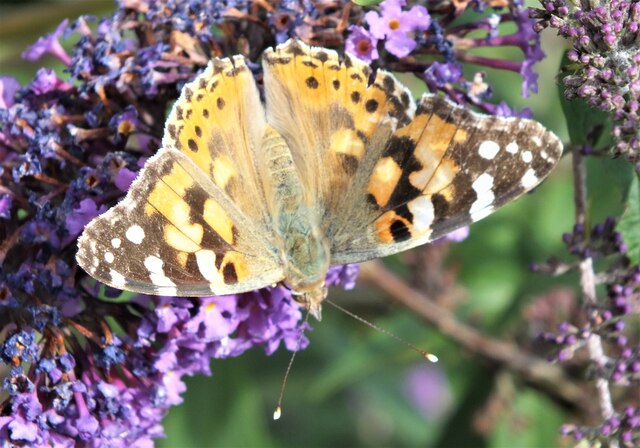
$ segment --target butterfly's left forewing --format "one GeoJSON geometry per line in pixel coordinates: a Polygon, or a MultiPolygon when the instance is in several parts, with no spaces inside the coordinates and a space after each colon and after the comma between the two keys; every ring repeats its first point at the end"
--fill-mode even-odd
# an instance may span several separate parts
{"type": "Polygon", "coordinates": [[[80,265],[95,278],[116,288],[151,294],[196,296],[233,293],[254,290],[280,281],[284,276],[280,253],[277,248],[261,180],[257,174],[256,155],[260,150],[266,127],[263,110],[253,76],[241,57],[214,60],[200,76],[185,86],[167,121],[162,150],[148,162],[122,202],[94,220],[86,227],[78,243],[77,259],[80,265]]]}

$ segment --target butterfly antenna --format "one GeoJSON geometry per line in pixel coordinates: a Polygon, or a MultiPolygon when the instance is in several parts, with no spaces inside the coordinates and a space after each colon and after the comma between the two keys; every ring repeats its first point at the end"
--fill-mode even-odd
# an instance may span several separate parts
{"type": "Polygon", "coordinates": [[[395,334],[370,322],[346,309],[332,301],[327,299],[322,302],[327,303],[349,316],[374,329],[393,338],[404,345],[416,352],[429,361],[434,363],[438,362],[438,357],[431,353],[421,349],[414,345],[406,341],[395,334]]]}
{"type": "Polygon", "coordinates": [[[303,325],[298,338],[294,352],[292,354],[284,376],[280,392],[275,409],[273,415],[273,420],[278,420],[281,416],[282,412],[282,408],[281,406],[286,385],[295,357],[298,352],[300,348],[301,343],[304,336],[304,328],[308,322],[309,316],[309,310],[307,310],[303,325]]]}

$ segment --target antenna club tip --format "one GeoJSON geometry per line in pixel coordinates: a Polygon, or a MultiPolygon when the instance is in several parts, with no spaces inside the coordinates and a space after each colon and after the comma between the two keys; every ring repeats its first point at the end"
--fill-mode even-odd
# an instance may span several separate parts
{"type": "Polygon", "coordinates": [[[436,355],[429,353],[425,353],[424,356],[427,360],[433,363],[437,363],[439,360],[439,359],[436,355]]]}
{"type": "Polygon", "coordinates": [[[278,405],[274,411],[273,416],[273,420],[277,420],[281,417],[282,411],[281,407],[279,406],[278,405]]]}

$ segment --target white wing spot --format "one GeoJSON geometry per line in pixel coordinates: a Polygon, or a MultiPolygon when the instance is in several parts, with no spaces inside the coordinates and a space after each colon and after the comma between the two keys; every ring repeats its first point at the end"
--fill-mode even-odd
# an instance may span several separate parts
{"type": "Polygon", "coordinates": [[[544,150],[543,149],[540,153],[541,157],[546,161],[550,158],[549,157],[548,153],[544,150]]]}
{"type": "Polygon", "coordinates": [[[141,244],[145,236],[144,230],[139,225],[133,225],[127,229],[125,235],[128,240],[135,244],[141,244]]]}
{"type": "Polygon", "coordinates": [[[176,286],[174,282],[165,275],[163,267],[164,263],[161,259],[155,256],[147,256],[144,261],[144,265],[149,272],[150,279],[153,284],[158,287],[165,287],[169,286],[174,287],[176,286]]]}
{"type": "Polygon", "coordinates": [[[111,264],[114,260],[114,254],[110,252],[105,252],[104,257],[104,258],[106,262],[111,264]]]}
{"type": "Polygon", "coordinates": [[[124,288],[126,284],[126,280],[124,276],[117,272],[112,269],[110,270],[111,282],[112,286],[122,289],[124,288]]]}
{"type": "Polygon", "coordinates": [[[536,135],[535,135],[531,137],[531,139],[536,146],[540,146],[542,145],[542,141],[540,137],[536,135]]]}
{"type": "Polygon", "coordinates": [[[496,156],[500,149],[500,146],[495,142],[490,140],[486,140],[481,143],[479,147],[478,152],[480,156],[486,159],[491,160],[496,156]]]}
{"type": "Polygon", "coordinates": [[[534,170],[530,168],[527,171],[523,177],[521,181],[521,185],[526,189],[527,189],[531,188],[537,184],[538,180],[538,179],[534,170]]]}
{"type": "Polygon", "coordinates": [[[482,173],[472,184],[472,188],[476,193],[477,197],[470,209],[469,212],[473,221],[477,221],[489,215],[493,210],[492,206],[495,196],[492,190],[494,178],[487,173],[482,173]]]}
{"type": "Polygon", "coordinates": [[[518,152],[519,148],[517,143],[515,142],[510,142],[510,143],[506,145],[505,149],[508,153],[512,154],[516,154],[518,152]]]}
{"type": "Polygon", "coordinates": [[[426,196],[419,196],[419,197],[409,202],[407,205],[414,218],[413,225],[413,231],[419,234],[423,234],[429,230],[434,218],[434,208],[430,197],[426,196]]]}
{"type": "Polygon", "coordinates": [[[521,157],[522,155],[522,160],[527,164],[531,162],[533,158],[531,151],[523,151],[521,157]]]}
{"type": "Polygon", "coordinates": [[[116,249],[120,248],[122,242],[120,238],[113,238],[111,241],[111,245],[116,249]]]}
{"type": "Polygon", "coordinates": [[[213,284],[219,285],[221,279],[219,274],[215,266],[216,255],[213,251],[209,250],[201,250],[196,252],[196,262],[199,270],[202,276],[206,279],[213,284]]]}

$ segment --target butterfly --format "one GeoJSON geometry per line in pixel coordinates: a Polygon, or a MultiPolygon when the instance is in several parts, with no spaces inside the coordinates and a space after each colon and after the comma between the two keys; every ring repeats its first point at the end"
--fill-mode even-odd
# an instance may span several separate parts
{"type": "Polygon", "coordinates": [[[201,296],[240,293],[279,283],[289,286],[295,299],[320,320],[322,300],[327,296],[325,277],[329,266],[360,262],[394,254],[428,242],[481,219],[538,185],[558,162],[563,149],[559,139],[535,120],[479,115],[438,95],[424,94],[416,103],[409,91],[390,72],[375,70],[348,53],[342,58],[333,50],[309,46],[295,38],[262,54],[265,105],[243,56],[212,60],[202,74],[184,87],[167,120],[161,149],[146,164],[122,201],[89,223],[78,240],[77,263],[94,278],[113,287],[148,294],[176,296],[201,296]]]}

